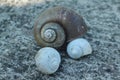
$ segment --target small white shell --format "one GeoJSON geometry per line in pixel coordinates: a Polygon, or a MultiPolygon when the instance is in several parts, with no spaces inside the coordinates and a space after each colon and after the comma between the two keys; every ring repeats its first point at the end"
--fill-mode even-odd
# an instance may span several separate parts
{"type": "Polygon", "coordinates": [[[61,60],[61,58],[59,52],[53,48],[49,47],[45,47],[45,48],[40,49],[36,55],[35,58],[36,64],[39,70],[43,73],[48,74],[52,74],[57,71],[57,70],[59,67],[61,60]]]}
{"type": "Polygon", "coordinates": [[[79,39],[76,39],[70,42],[67,47],[67,52],[70,57],[74,59],[77,59],[81,57],[92,53],[92,49],[89,43],[86,39],[81,38],[77,38],[79,39]]]}

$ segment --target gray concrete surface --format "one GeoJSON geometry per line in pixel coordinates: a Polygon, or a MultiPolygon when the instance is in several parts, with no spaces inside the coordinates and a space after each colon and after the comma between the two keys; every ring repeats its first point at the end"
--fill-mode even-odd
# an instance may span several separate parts
{"type": "Polygon", "coordinates": [[[53,0],[20,0],[0,0],[0,80],[120,80],[120,0],[53,0]],[[68,57],[66,53],[66,52],[61,51],[62,61],[60,67],[56,73],[52,75],[45,75],[38,71],[38,70],[35,64],[34,58],[36,53],[40,48],[40,46],[37,46],[35,39],[34,41],[33,32],[33,26],[36,19],[41,12],[50,7],[56,6],[59,5],[67,7],[72,9],[81,15],[82,15],[85,20],[87,25],[88,25],[89,31],[83,37],[87,39],[90,43],[92,46],[93,50],[92,54],[81,58],[78,60],[73,60],[68,57]]]}

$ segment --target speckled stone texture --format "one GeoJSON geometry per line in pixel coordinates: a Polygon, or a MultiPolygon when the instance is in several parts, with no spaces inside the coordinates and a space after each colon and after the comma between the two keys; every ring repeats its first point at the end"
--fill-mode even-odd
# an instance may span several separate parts
{"type": "Polygon", "coordinates": [[[120,0],[0,0],[0,80],[120,80],[120,0]],[[37,67],[36,67],[34,58],[36,54],[36,53],[40,48],[40,46],[37,46],[35,39],[34,41],[33,32],[33,28],[35,20],[37,19],[41,12],[50,7],[57,6],[57,5],[64,6],[72,9],[83,17],[85,21],[88,26],[88,32],[83,37],[87,39],[90,43],[93,49],[93,50],[92,54],[81,58],[78,60],[74,60],[70,59],[66,53],[67,52],[61,51],[61,53],[62,61],[60,67],[56,73],[52,75],[45,75],[38,71],[37,67]]]}

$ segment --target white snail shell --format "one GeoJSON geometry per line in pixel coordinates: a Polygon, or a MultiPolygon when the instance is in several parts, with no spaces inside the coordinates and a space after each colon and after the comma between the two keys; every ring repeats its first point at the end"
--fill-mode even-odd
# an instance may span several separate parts
{"type": "Polygon", "coordinates": [[[70,42],[67,47],[67,52],[70,57],[74,59],[79,59],[81,57],[92,53],[92,48],[88,41],[87,40],[82,38],[77,38],[79,39],[76,39],[70,42]]]}
{"type": "Polygon", "coordinates": [[[56,49],[49,47],[44,47],[46,48],[41,48],[38,52],[35,57],[36,64],[40,72],[41,71],[43,73],[48,74],[52,74],[57,71],[57,70],[59,67],[61,60],[60,54],[59,53],[56,49]]]}

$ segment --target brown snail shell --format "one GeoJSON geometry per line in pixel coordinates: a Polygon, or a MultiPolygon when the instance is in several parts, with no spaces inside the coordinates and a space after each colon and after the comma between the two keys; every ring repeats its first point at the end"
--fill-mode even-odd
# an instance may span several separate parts
{"type": "Polygon", "coordinates": [[[50,8],[46,10],[42,13],[40,15],[38,19],[35,24],[34,29],[34,36],[38,44],[42,46],[42,47],[46,47],[45,46],[57,48],[62,46],[66,43],[64,42],[68,42],[81,36],[85,33],[86,33],[87,29],[86,25],[82,17],[73,11],[67,8],[58,6],[59,7],[56,7],[50,8]]]}

